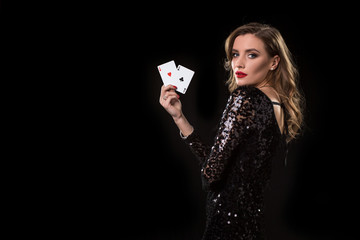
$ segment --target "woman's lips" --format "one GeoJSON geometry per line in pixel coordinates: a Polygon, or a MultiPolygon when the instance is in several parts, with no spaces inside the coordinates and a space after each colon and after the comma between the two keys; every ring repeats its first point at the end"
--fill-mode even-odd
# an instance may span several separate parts
{"type": "Polygon", "coordinates": [[[240,71],[236,71],[235,76],[236,74],[237,78],[242,78],[247,76],[247,74],[240,71]]]}

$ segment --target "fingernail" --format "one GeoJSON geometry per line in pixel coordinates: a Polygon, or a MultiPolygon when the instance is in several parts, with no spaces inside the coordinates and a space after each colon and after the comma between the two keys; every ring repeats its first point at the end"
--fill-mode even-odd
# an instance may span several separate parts
{"type": "Polygon", "coordinates": [[[173,85],[174,88],[177,89],[177,87],[173,85]]]}

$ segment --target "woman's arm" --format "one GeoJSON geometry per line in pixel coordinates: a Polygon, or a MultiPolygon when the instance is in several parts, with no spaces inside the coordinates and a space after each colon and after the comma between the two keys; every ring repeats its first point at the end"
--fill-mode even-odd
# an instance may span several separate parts
{"type": "Polygon", "coordinates": [[[240,88],[233,93],[229,100],[221,120],[219,129],[214,144],[211,149],[208,157],[202,167],[202,176],[204,189],[215,188],[221,186],[223,175],[227,168],[228,168],[229,162],[236,149],[246,140],[253,129],[253,124],[255,117],[255,110],[252,101],[252,99],[249,94],[250,89],[240,88]]]}
{"type": "Polygon", "coordinates": [[[159,98],[160,103],[164,108],[172,117],[175,123],[179,129],[182,137],[185,141],[190,147],[192,151],[197,157],[201,166],[209,155],[210,150],[208,146],[202,143],[202,142],[194,130],[193,126],[189,123],[182,111],[182,107],[181,103],[179,99],[179,95],[177,95],[175,91],[177,87],[170,85],[166,86],[162,86],[161,90],[160,99],[159,98]]]}

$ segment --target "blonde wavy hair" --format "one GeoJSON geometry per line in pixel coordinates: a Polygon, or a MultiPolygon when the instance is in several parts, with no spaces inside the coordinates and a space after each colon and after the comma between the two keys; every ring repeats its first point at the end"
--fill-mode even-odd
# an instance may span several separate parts
{"type": "Polygon", "coordinates": [[[270,57],[277,55],[281,58],[277,68],[273,71],[269,71],[265,79],[265,81],[275,89],[279,95],[281,103],[284,105],[286,113],[286,122],[288,127],[287,142],[288,142],[296,138],[302,126],[303,120],[303,113],[304,99],[298,88],[298,71],[291,54],[283,38],[278,30],[270,25],[257,23],[250,23],[239,27],[230,34],[226,40],[225,45],[226,58],[225,65],[225,69],[229,71],[229,78],[226,83],[228,84],[229,91],[232,92],[238,87],[236,81],[231,65],[232,57],[232,50],[235,39],[238,35],[252,34],[262,40],[265,45],[265,48],[270,57]]]}

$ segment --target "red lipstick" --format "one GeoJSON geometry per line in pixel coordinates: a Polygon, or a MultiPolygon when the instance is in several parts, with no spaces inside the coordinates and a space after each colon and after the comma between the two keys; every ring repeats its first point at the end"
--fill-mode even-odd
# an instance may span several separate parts
{"type": "Polygon", "coordinates": [[[235,74],[237,78],[243,78],[247,76],[247,74],[240,71],[236,71],[235,74]]]}

